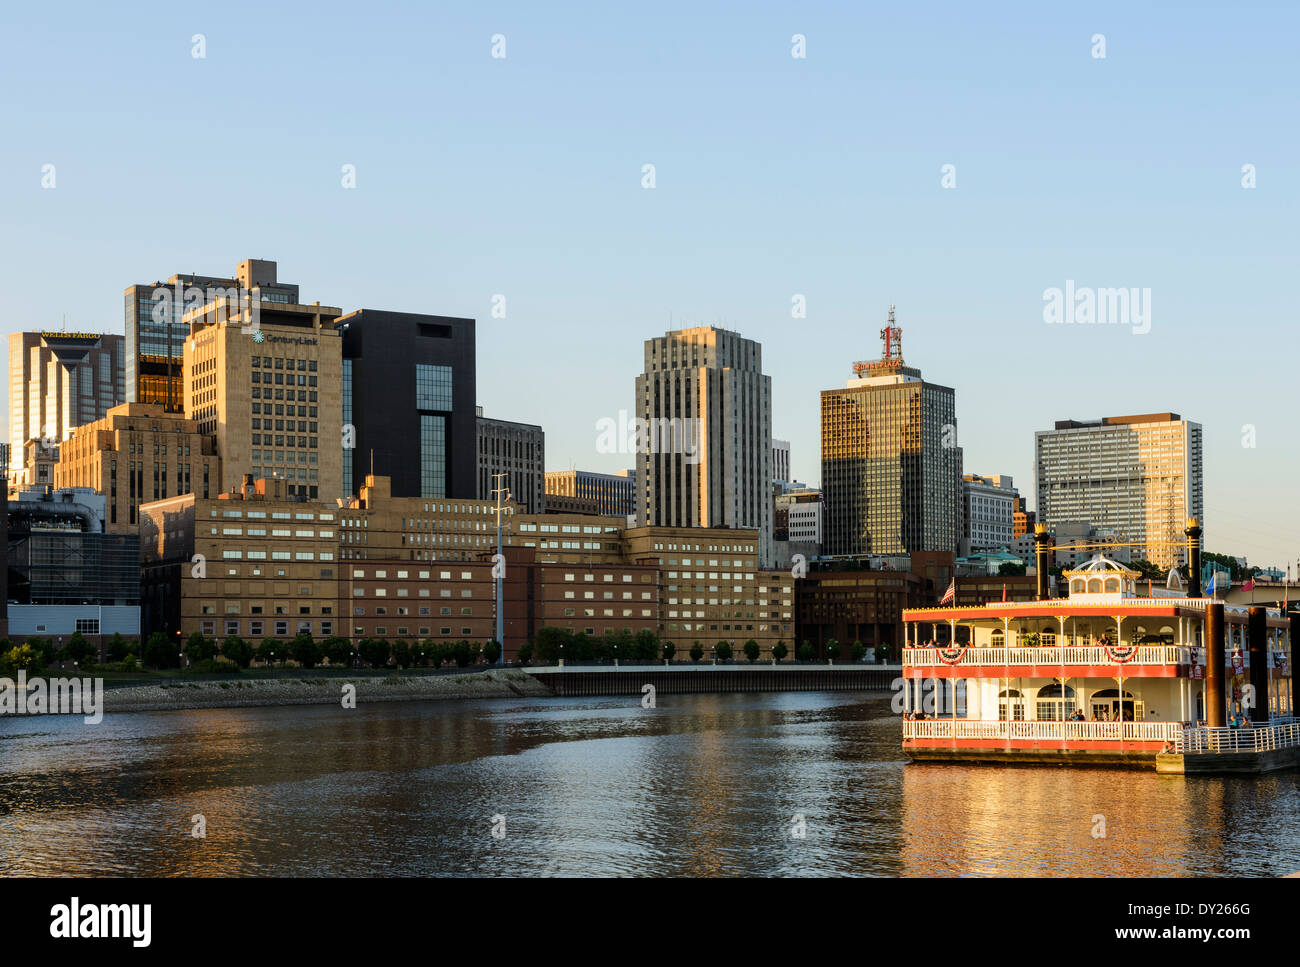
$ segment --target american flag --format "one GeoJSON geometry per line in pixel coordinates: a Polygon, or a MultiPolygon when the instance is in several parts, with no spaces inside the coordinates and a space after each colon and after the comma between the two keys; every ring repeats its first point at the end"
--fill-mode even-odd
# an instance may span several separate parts
{"type": "Polygon", "coordinates": [[[955,602],[955,577],[954,577],[941,599],[940,606],[955,602]]]}

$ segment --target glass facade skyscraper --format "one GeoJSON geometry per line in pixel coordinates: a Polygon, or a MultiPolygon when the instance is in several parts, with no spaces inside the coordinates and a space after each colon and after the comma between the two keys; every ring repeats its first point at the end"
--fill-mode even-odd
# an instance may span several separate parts
{"type": "Polygon", "coordinates": [[[954,552],[958,546],[963,454],[957,444],[954,390],[922,380],[920,370],[903,365],[900,346],[901,330],[891,327],[892,338],[881,361],[856,365],[857,376],[840,389],[821,392],[822,487],[825,501],[824,553],[835,555],[898,555],[916,552],[954,552]]]}

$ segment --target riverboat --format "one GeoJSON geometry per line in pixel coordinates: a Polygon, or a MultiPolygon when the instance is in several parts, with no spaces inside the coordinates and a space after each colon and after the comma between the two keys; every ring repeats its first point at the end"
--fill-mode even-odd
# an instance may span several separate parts
{"type": "MultiPolygon", "coordinates": [[[[903,651],[903,751],[915,761],[1043,763],[1153,767],[1164,773],[1259,772],[1295,767],[1300,759],[1300,722],[1295,718],[1292,667],[1296,617],[1275,608],[1230,606],[1187,588],[1175,570],[1163,586],[1139,590],[1139,573],[1100,554],[1062,576],[1067,596],[1051,598],[1041,577],[1037,600],[905,610],[906,646],[903,651]]],[[[1045,555],[1039,555],[1039,573],[1044,573],[1045,555]]]]}

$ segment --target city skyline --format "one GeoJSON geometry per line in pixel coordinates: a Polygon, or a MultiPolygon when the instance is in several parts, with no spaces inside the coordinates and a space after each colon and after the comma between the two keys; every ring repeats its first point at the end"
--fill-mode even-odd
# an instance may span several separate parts
{"type": "Polygon", "coordinates": [[[544,425],[549,469],[623,470],[627,455],[599,453],[595,421],[633,407],[627,377],[637,371],[641,340],[668,329],[718,322],[765,346],[773,379],[773,437],[792,441],[792,477],[818,485],[817,393],[844,378],[843,360],[871,357],[887,305],[896,303],[911,362],[960,394],[959,437],[969,468],[1033,479],[1033,433],[1064,419],[1090,420],[1117,413],[1176,411],[1204,426],[1206,546],[1277,566],[1300,557],[1300,528],[1287,519],[1296,468],[1281,391],[1288,383],[1295,133],[1272,122],[1285,114],[1296,83],[1284,67],[1295,11],[1258,9],[1239,21],[1191,10],[1177,18],[1105,4],[1085,13],[1027,8],[993,19],[981,11],[754,11],[743,20],[671,3],[633,31],[615,11],[549,24],[544,12],[510,4],[491,13],[431,13],[424,31],[393,32],[384,16],[347,29],[258,8],[259,37],[234,32],[238,3],[223,15],[180,15],[161,6],[130,26],[91,6],[73,6],[83,32],[56,37],[11,14],[10,91],[27,75],[44,78],[39,107],[5,95],[15,135],[1,155],[0,199],[9,220],[0,267],[11,298],[7,332],[56,328],[121,333],[123,284],[168,270],[218,271],[249,255],[279,260],[284,275],[328,305],[381,308],[476,318],[481,328],[478,404],[488,413],[544,425]],[[227,118],[231,99],[275,88],[276,109],[230,121],[231,133],[259,144],[257,159],[193,156],[180,166],[139,131],[156,117],[227,118]],[[1044,321],[1044,292],[1076,286],[1151,289],[1149,331],[1123,325],[1054,325],[1044,321]],[[337,90],[303,82],[312,53],[346,48],[356,74],[337,90]],[[312,154],[272,137],[285,119],[326,133],[312,154]],[[205,212],[202,235],[159,234],[170,208],[205,212]],[[546,387],[544,414],[535,414],[538,362],[583,374],[546,387]],[[47,65],[71,61],[101,78],[93,87],[47,65]],[[412,125],[433,99],[440,105],[436,124],[412,125]],[[122,53],[143,43],[157,55],[135,63],[122,53]],[[588,150],[592,122],[605,129],[600,151],[588,150]],[[355,165],[356,189],[341,187],[341,166],[355,165]],[[206,57],[190,56],[195,32],[206,34],[206,57]],[[507,57],[491,57],[493,34],[506,36],[507,57]],[[366,119],[338,129],[330,120],[353,111],[366,119]],[[793,35],[807,37],[806,58],[791,57],[793,35]],[[288,50],[271,42],[282,30],[302,41],[288,50]],[[56,188],[40,187],[45,164],[56,166],[56,188]],[[1097,32],[1109,40],[1105,59],[1091,53],[1097,32]],[[655,164],[655,188],[642,188],[644,164],[655,164]],[[636,104],[640,125],[622,122],[628,103],[636,104]],[[791,318],[794,297],[806,299],[804,318],[791,318]]]}

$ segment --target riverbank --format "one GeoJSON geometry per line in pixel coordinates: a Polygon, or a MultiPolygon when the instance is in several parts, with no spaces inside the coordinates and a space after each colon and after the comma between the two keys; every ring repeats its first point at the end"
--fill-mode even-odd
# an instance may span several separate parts
{"type": "Polygon", "coordinates": [[[516,669],[496,670],[456,675],[405,677],[394,675],[383,677],[280,678],[265,680],[207,680],[198,682],[172,681],[107,689],[103,699],[105,713],[122,712],[341,703],[345,685],[354,685],[357,704],[384,702],[479,698],[544,697],[553,693],[526,673],[516,669]]]}

